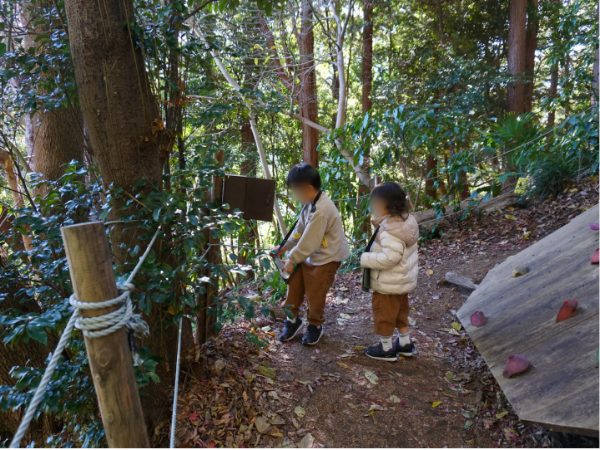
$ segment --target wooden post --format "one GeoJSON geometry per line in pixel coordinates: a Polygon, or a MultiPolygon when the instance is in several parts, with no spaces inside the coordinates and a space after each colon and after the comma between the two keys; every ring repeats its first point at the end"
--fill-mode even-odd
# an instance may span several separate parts
{"type": "MultiPolygon", "coordinates": [[[[129,448],[138,447],[149,447],[149,443],[132,363],[132,357],[128,342],[127,330],[121,329],[107,336],[93,339],[85,337],[85,344],[108,446],[129,448]]],[[[118,293],[112,266],[112,259],[103,224],[99,221],[62,227],[62,235],[67,257],[74,293],[80,301],[93,302],[103,301],[116,297],[118,293]]],[[[109,309],[101,309],[82,312],[83,316],[89,317],[104,314],[109,309]]]]}

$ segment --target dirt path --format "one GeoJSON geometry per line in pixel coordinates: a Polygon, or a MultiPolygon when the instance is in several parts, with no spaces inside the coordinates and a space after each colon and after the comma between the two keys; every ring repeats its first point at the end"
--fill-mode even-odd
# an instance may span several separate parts
{"type": "Polygon", "coordinates": [[[392,363],[372,360],[363,355],[364,346],[373,343],[370,297],[361,291],[359,272],[340,274],[327,300],[325,334],[317,348],[303,347],[298,340],[283,344],[276,341],[274,334],[280,323],[264,321],[228,326],[207,350],[200,375],[190,367],[181,401],[179,446],[315,446],[338,447],[453,447],[535,446],[549,445],[547,433],[539,427],[525,425],[516,418],[477,351],[453,316],[469,294],[441,284],[445,271],[452,270],[467,275],[479,282],[493,266],[557,228],[597,201],[597,192],[589,188],[567,193],[562,198],[527,209],[500,212],[478,219],[446,225],[448,233],[421,246],[419,284],[411,299],[411,317],[415,322],[411,333],[419,352],[416,357],[392,363]]]}

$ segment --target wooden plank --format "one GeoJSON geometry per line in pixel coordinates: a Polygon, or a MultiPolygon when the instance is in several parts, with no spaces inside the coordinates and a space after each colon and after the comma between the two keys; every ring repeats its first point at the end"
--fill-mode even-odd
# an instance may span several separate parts
{"type": "Polygon", "coordinates": [[[598,233],[589,229],[589,223],[598,222],[598,205],[577,217],[560,229],[492,269],[458,312],[459,319],[469,334],[516,411],[523,420],[539,423],[558,430],[598,435],[598,317],[598,265],[590,265],[590,256],[598,246],[598,233]],[[508,355],[514,353],[524,354],[534,366],[527,374],[510,379],[503,378],[502,372],[508,355]],[[575,317],[556,324],[555,318],[563,301],[574,298],[580,303],[575,317]],[[489,320],[485,326],[477,328],[470,324],[470,315],[477,310],[483,311],[489,320]],[[529,273],[516,278],[511,274],[516,266],[529,266],[529,273]]]}
{"type": "Polygon", "coordinates": [[[478,287],[476,283],[474,283],[472,279],[465,276],[459,274],[455,272],[450,271],[445,274],[444,279],[445,283],[452,284],[464,289],[469,290],[474,290],[478,287]]]}

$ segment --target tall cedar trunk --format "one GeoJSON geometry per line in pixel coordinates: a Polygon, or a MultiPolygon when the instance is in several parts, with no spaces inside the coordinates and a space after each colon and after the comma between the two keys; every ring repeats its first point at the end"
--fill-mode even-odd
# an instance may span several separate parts
{"type": "MultiPolygon", "coordinates": [[[[102,177],[106,183],[113,183],[135,195],[134,187],[138,181],[146,181],[146,189],[159,188],[161,177],[161,144],[164,140],[164,127],[159,115],[158,107],[152,94],[140,48],[136,45],[131,26],[134,20],[133,0],[105,0],[101,3],[84,0],[66,0],[65,4],[71,49],[79,98],[86,128],[102,177]]],[[[152,353],[161,359],[157,372],[163,383],[149,386],[143,398],[148,427],[153,429],[160,417],[168,408],[168,380],[172,379],[176,331],[165,305],[155,305],[148,317],[152,338],[147,341],[152,353]]],[[[130,249],[134,244],[141,244],[134,230],[115,227],[112,237],[112,246],[117,263],[124,264],[128,253],[120,250],[121,244],[130,249]]],[[[122,205],[113,204],[118,214],[122,205]]]]}
{"type": "MultiPolygon", "coordinates": [[[[301,9],[301,27],[298,44],[300,53],[300,65],[299,69],[300,87],[299,99],[301,115],[318,124],[318,110],[316,77],[314,53],[313,12],[310,4],[310,0],[302,0],[301,9]]],[[[316,129],[305,124],[302,124],[303,144],[303,160],[315,167],[318,165],[318,158],[317,149],[319,136],[316,129]]]]}
{"type": "MultiPolygon", "coordinates": [[[[362,65],[361,70],[362,74],[362,83],[361,102],[363,115],[369,113],[372,107],[372,89],[373,73],[372,73],[373,59],[373,0],[363,0],[363,22],[362,45],[362,65]]],[[[364,149],[364,158],[361,170],[368,171],[370,164],[370,143],[367,139],[367,143],[364,149]]],[[[360,197],[368,194],[369,188],[360,182],[358,192],[360,197]]],[[[364,214],[361,231],[368,234],[370,230],[370,225],[369,220],[364,219],[364,214]]],[[[360,209],[361,199],[359,199],[359,204],[356,212],[361,213],[360,209]]]]}
{"type": "Polygon", "coordinates": [[[532,110],[534,86],[535,64],[535,53],[537,46],[537,37],[539,25],[538,8],[538,0],[529,0],[527,10],[526,46],[525,79],[525,93],[524,106],[526,111],[528,112],[532,110]]]}
{"type": "MultiPolygon", "coordinates": [[[[557,97],[558,75],[558,64],[556,63],[551,67],[550,76],[550,83],[548,93],[548,99],[553,100],[557,97]]],[[[555,124],[555,105],[551,105],[550,110],[548,113],[547,121],[548,127],[553,127],[555,124]]]]}
{"type": "Polygon", "coordinates": [[[526,43],[526,22],[527,0],[510,0],[509,19],[508,50],[508,68],[512,78],[511,82],[509,83],[507,97],[507,109],[509,112],[522,113],[527,111],[527,106],[524,80],[526,73],[527,66],[526,59],[527,52],[526,43]]]}

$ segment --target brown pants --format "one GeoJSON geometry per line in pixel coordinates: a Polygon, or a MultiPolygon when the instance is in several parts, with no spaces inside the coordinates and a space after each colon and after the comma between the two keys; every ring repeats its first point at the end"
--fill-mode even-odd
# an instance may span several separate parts
{"type": "Polygon", "coordinates": [[[408,315],[409,317],[409,307],[408,294],[385,294],[373,292],[372,299],[372,303],[374,322],[374,329],[375,333],[381,336],[391,336],[396,328],[400,329],[409,326],[408,315]]]}
{"type": "Polygon", "coordinates": [[[340,264],[339,262],[331,262],[320,266],[315,266],[304,263],[299,265],[289,279],[286,301],[284,303],[284,307],[288,307],[293,316],[297,316],[306,295],[308,306],[308,310],[307,317],[310,324],[320,326],[324,321],[324,312],[326,296],[327,292],[333,283],[340,264]]]}

